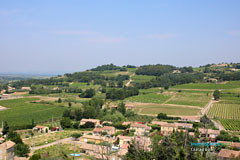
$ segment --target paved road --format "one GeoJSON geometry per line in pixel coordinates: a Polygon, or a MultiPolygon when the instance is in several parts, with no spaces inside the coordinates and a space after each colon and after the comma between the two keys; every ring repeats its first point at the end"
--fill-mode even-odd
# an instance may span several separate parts
{"type": "MultiPolygon", "coordinates": [[[[201,112],[202,116],[206,114],[206,116],[209,109],[210,109],[213,103],[213,97],[209,102],[206,107],[201,110],[201,112]]],[[[225,128],[220,124],[216,121],[210,118],[209,118],[214,124],[214,126],[220,130],[225,130],[225,128]]]]}
{"type": "Polygon", "coordinates": [[[213,99],[211,99],[207,105],[206,104],[206,108],[205,106],[201,111],[202,116],[208,113],[206,112],[209,110],[213,103],[213,99]]]}

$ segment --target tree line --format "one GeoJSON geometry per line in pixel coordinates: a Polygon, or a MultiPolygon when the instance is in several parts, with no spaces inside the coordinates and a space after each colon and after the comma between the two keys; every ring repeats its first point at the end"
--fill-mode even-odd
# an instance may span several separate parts
{"type": "Polygon", "coordinates": [[[128,70],[124,67],[117,66],[113,64],[109,64],[105,65],[102,65],[95,68],[91,69],[91,71],[98,71],[113,70],[126,71],[128,70]]]}
{"type": "Polygon", "coordinates": [[[106,93],[106,99],[117,100],[122,100],[126,98],[131,96],[135,96],[139,94],[139,90],[135,87],[123,87],[125,88],[117,89],[109,89],[106,93]]]}
{"type": "Polygon", "coordinates": [[[145,89],[155,87],[165,87],[166,89],[170,86],[174,86],[174,85],[190,83],[198,82],[203,81],[204,75],[201,73],[178,73],[180,74],[168,73],[170,74],[165,74],[161,76],[159,76],[149,81],[141,83],[136,83],[135,86],[136,87],[140,89],[145,89]]]}

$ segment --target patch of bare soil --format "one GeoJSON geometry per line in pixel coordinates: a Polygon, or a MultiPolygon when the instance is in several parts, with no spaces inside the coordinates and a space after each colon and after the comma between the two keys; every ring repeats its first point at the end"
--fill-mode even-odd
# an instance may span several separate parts
{"type": "Polygon", "coordinates": [[[15,92],[10,95],[24,95],[29,93],[27,92],[15,92]]]}
{"type": "Polygon", "coordinates": [[[0,107],[0,111],[8,109],[8,108],[1,106],[0,107]]]}
{"type": "Polygon", "coordinates": [[[40,101],[50,101],[54,102],[54,101],[58,100],[58,97],[53,97],[39,96],[29,96],[32,98],[38,98],[40,99],[35,102],[40,101]]]}

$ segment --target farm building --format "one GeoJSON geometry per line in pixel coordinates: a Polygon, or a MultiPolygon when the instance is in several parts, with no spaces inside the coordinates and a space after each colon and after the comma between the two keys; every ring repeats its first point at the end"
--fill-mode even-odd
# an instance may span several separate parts
{"type": "Polygon", "coordinates": [[[177,128],[192,128],[193,126],[193,124],[185,123],[172,123],[157,121],[152,121],[152,125],[153,124],[161,126],[161,134],[166,135],[170,135],[173,131],[173,130],[177,131],[181,131],[185,132],[185,130],[181,130],[177,128]]]}
{"type": "Polygon", "coordinates": [[[181,128],[193,128],[193,124],[185,123],[174,123],[176,127],[181,128]]]}
{"type": "Polygon", "coordinates": [[[92,142],[96,144],[102,143],[103,142],[107,142],[112,143],[113,141],[113,139],[112,138],[102,137],[104,136],[89,135],[85,135],[81,137],[80,140],[82,142],[87,142],[85,143],[90,142],[92,142]]]}
{"type": "Polygon", "coordinates": [[[133,137],[127,136],[118,136],[119,140],[119,144],[121,149],[124,145],[129,145],[133,139],[133,137]]]}
{"type": "Polygon", "coordinates": [[[135,142],[137,142],[140,148],[141,148],[146,151],[150,151],[151,149],[151,147],[150,147],[152,143],[150,137],[139,136],[135,136],[134,138],[135,142]]]}
{"type": "Polygon", "coordinates": [[[24,90],[31,91],[31,87],[22,87],[21,90],[24,90]]]}
{"type": "Polygon", "coordinates": [[[134,122],[121,122],[123,123],[121,124],[126,126],[132,124],[134,122]]]}
{"type": "Polygon", "coordinates": [[[37,125],[37,127],[36,125],[33,129],[33,131],[36,131],[42,133],[48,133],[49,129],[49,127],[37,125]]]}
{"type": "Polygon", "coordinates": [[[175,124],[171,123],[165,123],[167,124],[162,124],[161,127],[161,134],[165,135],[169,135],[173,133],[173,131],[177,129],[177,126],[175,124]]]}
{"type": "Polygon", "coordinates": [[[7,142],[0,144],[0,159],[14,160],[14,149],[15,143],[11,141],[7,141],[7,142]]]}
{"type": "Polygon", "coordinates": [[[134,135],[139,136],[143,136],[149,133],[151,129],[151,127],[147,126],[147,125],[135,123],[136,124],[131,124],[131,125],[130,129],[133,130],[135,130],[134,135]]]}
{"type": "Polygon", "coordinates": [[[115,127],[109,126],[105,126],[101,128],[94,128],[93,133],[97,135],[99,135],[103,133],[104,132],[105,132],[109,135],[111,135],[115,134],[116,130],[115,127]]]}
{"type": "Polygon", "coordinates": [[[86,122],[90,122],[95,124],[95,126],[99,126],[100,124],[100,120],[96,119],[83,119],[80,121],[80,125],[84,125],[86,122]]]}
{"type": "Polygon", "coordinates": [[[216,138],[220,133],[220,131],[218,130],[207,129],[203,128],[199,128],[199,131],[201,135],[201,137],[203,137],[216,138]]]}
{"type": "Polygon", "coordinates": [[[200,122],[200,117],[198,116],[183,116],[179,117],[182,118],[178,121],[185,121],[196,122],[200,122]]]}

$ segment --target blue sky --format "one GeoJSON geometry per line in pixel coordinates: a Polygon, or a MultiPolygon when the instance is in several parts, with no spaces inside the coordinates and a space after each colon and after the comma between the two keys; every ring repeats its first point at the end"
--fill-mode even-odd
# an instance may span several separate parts
{"type": "Polygon", "coordinates": [[[232,62],[240,62],[240,0],[203,0],[199,1],[185,0],[116,0],[43,0],[39,1],[19,0],[0,0],[0,72],[10,73],[14,72],[37,73],[61,73],[79,71],[87,69],[103,64],[113,63],[118,65],[135,64],[133,65],[154,64],[170,64],[180,66],[197,66],[209,63],[232,62]]]}

